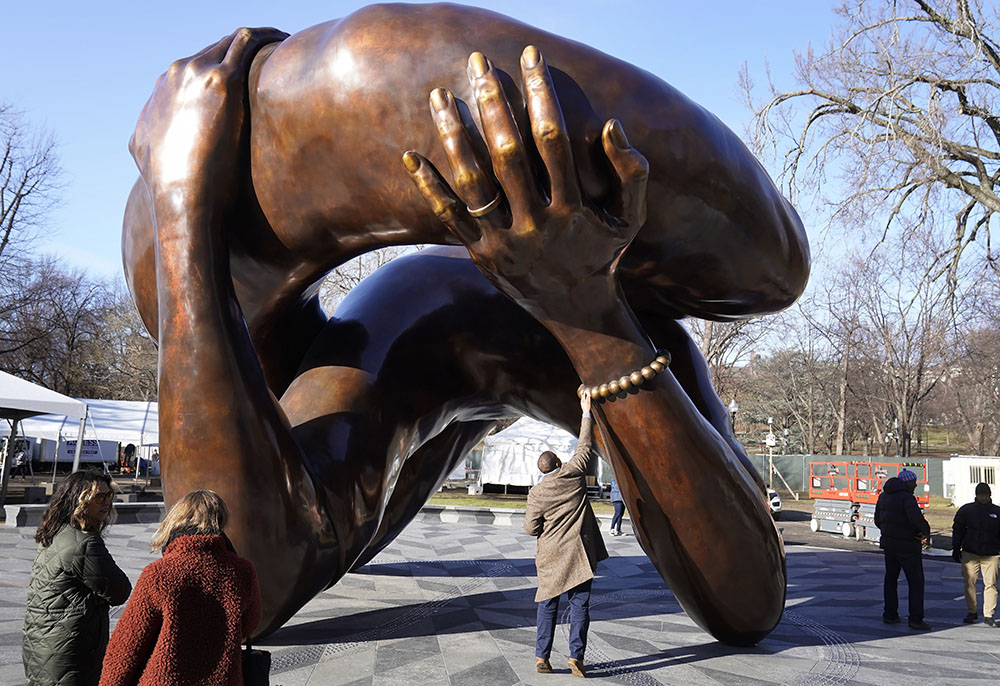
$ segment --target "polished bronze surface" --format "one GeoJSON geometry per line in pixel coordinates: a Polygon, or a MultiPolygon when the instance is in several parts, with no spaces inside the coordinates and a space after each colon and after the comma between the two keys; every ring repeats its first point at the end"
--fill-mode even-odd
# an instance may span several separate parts
{"type": "Polygon", "coordinates": [[[146,326],[159,338],[162,470],[168,502],[195,488],[214,488],[234,512],[229,530],[239,552],[256,563],[265,605],[261,634],[275,630],[312,596],[376,554],[405,526],[453,467],[499,417],[522,413],[569,428],[578,423],[575,389],[618,379],[619,389],[594,408],[604,452],[612,462],[644,549],[692,618],[722,641],[755,643],[778,623],[784,602],[784,556],[756,474],[733,437],[698,350],[675,320],[684,314],[722,319],[778,310],[796,299],[808,276],[808,249],[800,220],[744,146],[718,120],[660,80],[631,65],[485,10],[448,5],[376,5],[287,38],[271,29],[240,30],[195,56],[178,62],[158,81],[130,144],[142,176],[129,198],[122,239],[127,279],[146,326]],[[333,266],[375,247],[409,243],[463,244],[427,250],[395,261],[362,283],[327,322],[314,299],[314,284],[333,266]],[[649,365],[659,348],[669,353],[662,372],[649,365]]]}

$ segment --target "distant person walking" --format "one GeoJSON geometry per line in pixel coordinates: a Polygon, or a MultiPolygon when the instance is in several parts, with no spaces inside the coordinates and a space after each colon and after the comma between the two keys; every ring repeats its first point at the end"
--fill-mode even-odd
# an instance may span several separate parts
{"type": "Polygon", "coordinates": [[[30,468],[30,459],[26,450],[21,446],[13,456],[11,475],[24,477],[24,476],[28,475],[30,468]]]}
{"type": "Polygon", "coordinates": [[[611,535],[616,536],[622,535],[621,524],[625,510],[625,506],[619,486],[614,476],[611,483],[610,499],[614,508],[614,512],[611,523],[611,535]]]}
{"type": "Polygon", "coordinates": [[[589,394],[584,393],[581,398],[582,419],[578,444],[572,458],[564,465],[552,451],[543,452],[538,459],[538,468],[544,475],[543,479],[529,490],[524,526],[526,533],[537,537],[536,565],[538,578],[538,588],[535,598],[537,604],[536,670],[541,673],[552,673],[549,659],[553,642],[560,594],[566,593],[570,604],[569,659],[568,664],[572,673],[580,677],[586,676],[583,662],[589,625],[589,606],[592,581],[598,562],[608,557],[597,520],[587,498],[586,474],[592,441],[592,423],[589,394]]]}
{"type": "Polygon", "coordinates": [[[985,625],[996,627],[994,613],[997,603],[997,582],[1000,557],[1000,507],[992,503],[990,486],[980,482],[975,488],[975,500],[962,506],[955,515],[953,524],[952,551],[953,560],[961,563],[965,587],[965,596],[968,612],[963,621],[970,624],[978,620],[976,584],[980,573],[983,579],[983,612],[985,625]]]}
{"type": "Polygon", "coordinates": [[[23,629],[22,659],[26,678],[31,686],[89,686],[98,684],[102,661],[109,638],[109,607],[126,602],[132,586],[125,573],[117,566],[103,541],[101,534],[113,519],[113,481],[106,474],[84,470],[73,473],[60,484],[42,515],[42,522],[34,535],[39,546],[31,571],[23,629]]]}
{"type": "Polygon", "coordinates": [[[224,532],[230,514],[222,498],[211,490],[189,492],[173,506],[152,538],[152,549],[162,551],[163,557],[147,566],[138,579],[135,590],[112,636],[104,662],[101,686],[135,685],[180,686],[191,684],[210,684],[214,686],[237,686],[244,683],[241,661],[241,644],[253,633],[261,619],[261,596],[253,563],[237,555],[224,532]]]}
{"type": "Polygon", "coordinates": [[[899,623],[897,587],[899,574],[903,570],[907,580],[909,613],[908,626],[913,629],[925,631],[932,629],[924,620],[924,577],[922,565],[922,540],[930,535],[930,528],[921,511],[914,495],[917,478],[916,473],[904,468],[897,476],[887,480],[877,502],[875,512],[875,524],[881,530],[880,546],[884,551],[885,564],[883,621],[890,624],[899,623]]]}

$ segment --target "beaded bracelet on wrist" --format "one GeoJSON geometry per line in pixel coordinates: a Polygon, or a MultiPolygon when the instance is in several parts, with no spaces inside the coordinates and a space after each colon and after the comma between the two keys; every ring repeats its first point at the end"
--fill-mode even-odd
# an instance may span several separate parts
{"type": "Polygon", "coordinates": [[[588,392],[593,400],[602,400],[625,393],[632,388],[637,388],[647,381],[651,380],[669,366],[671,358],[668,351],[657,351],[655,359],[648,365],[630,373],[605,383],[588,387],[581,385],[577,393],[581,398],[584,392],[588,392]]]}

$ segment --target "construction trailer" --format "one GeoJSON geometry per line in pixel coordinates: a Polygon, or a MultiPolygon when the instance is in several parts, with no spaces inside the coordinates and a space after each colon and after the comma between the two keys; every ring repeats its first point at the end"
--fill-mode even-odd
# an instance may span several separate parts
{"type": "Polygon", "coordinates": [[[1000,457],[953,455],[943,465],[943,485],[944,495],[950,499],[952,506],[959,507],[974,500],[976,486],[980,483],[987,483],[994,491],[1000,483],[998,476],[1000,472],[1000,457]]]}
{"type": "Polygon", "coordinates": [[[809,495],[814,501],[814,511],[810,524],[812,531],[838,533],[844,537],[878,542],[881,534],[874,521],[875,505],[886,481],[895,476],[905,467],[917,474],[917,487],[914,494],[921,509],[928,507],[930,488],[927,477],[927,462],[889,462],[843,461],[839,462],[810,462],[809,495]]]}

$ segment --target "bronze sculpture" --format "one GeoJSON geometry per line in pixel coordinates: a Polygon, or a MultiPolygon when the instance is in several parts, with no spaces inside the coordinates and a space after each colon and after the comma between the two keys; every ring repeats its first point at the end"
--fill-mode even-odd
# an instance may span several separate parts
{"type": "Polygon", "coordinates": [[[264,600],[263,635],[277,628],[312,596],[373,556],[411,519],[453,466],[502,415],[526,414],[568,427],[577,420],[573,387],[599,385],[650,366],[660,348],[670,367],[596,405],[600,433],[646,552],[692,618],[721,641],[750,645],[768,633],[781,617],[785,588],[783,548],[763,499],[759,477],[732,436],[700,355],[675,319],[687,315],[724,319],[786,308],[801,292],[808,274],[808,249],[800,220],[741,142],[715,118],[648,73],[587,48],[483,10],[447,5],[377,5],[289,37],[270,29],[240,30],[163,74],[140,117],[130,146],[141,173],[126,209],[122,246],[128,282],[147,327],[159,339],[162,466],[168,502],[196,487],[217,489],[232,507],[231,533],[238,550],[257,564],[264,600]],[[399,259],[364,282],[327,322],[314,297],[314,286],[329,268],[367,250],[393,243],[459,244],[399,259]]]}

